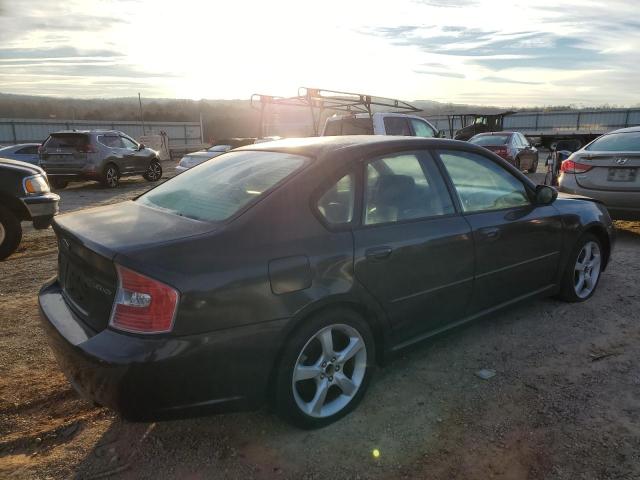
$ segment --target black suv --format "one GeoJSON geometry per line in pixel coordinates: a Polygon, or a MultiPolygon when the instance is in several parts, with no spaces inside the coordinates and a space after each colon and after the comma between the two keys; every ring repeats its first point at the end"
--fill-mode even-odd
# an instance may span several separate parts
{"type": "Polygon", "coordinates": [[[117,187],[121,176],[142,175],[147,181],[158,181],[162,176],[162,170],[157,152],[140,144],[120,131],[110,130],[74,130],[51,133],[40,149],[40,164],[48,174],[52,185],[56,188],[64,188],[71,180],[97,180],[110,189],[117,187]]]}
{"type": "Polygon", "coordinates": [[[21,221],[32,221],[35,228],[40,229],[49,228],[54,215],[58,212],[59,196],[51,192],[45,172],[39,167],[23,162],[0,158],[0,260],[6,258],[16,250],[20,242],[22,235],[21,221]]]}

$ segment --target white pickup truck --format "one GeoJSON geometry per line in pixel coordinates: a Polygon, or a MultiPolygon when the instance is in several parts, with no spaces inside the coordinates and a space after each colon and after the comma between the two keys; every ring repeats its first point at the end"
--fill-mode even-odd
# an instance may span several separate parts
{"type": "Polygon", "coordinates": [[[430,123],[424,119],[418,116],[396,113],[374,113],[370,116],[367,112],[353,115],[335,115],[327,118],[323,129],[322,136],[359,135],[383,135],[406,136],[429,137],[439,137],[443,135],[430,123]]]}

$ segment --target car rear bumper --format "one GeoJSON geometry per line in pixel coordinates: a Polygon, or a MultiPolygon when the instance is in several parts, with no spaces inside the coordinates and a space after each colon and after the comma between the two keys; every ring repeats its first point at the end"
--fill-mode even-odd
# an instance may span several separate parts
{"type": "Polygon", "coordinates": [[[51,193],[47,193],[45,194],[26,197],[21,199],[27,209],[35,227],[40,229],[49,227],[52,220],[59,210],[59,202],[60,198],[57,194],[51,193]]]}
{"type": "Polygon", "coordinates": [[[582,187],[577,183],[573,174],[563,174],[559,180],[559,191],[561,192],[586,196],[601,201],[607,208],[612,218],[621,219],[640,219],[640,192],[632,191],[619,191],[588,189],[582,187]]]}
{"type": "Polygon", "coordinates": [[[95,332],[82,322],[66,304],[59,283],[54,280],[44,286],[39,295],[40,314],[50,343],[60,367],[76,390],[88,399],[117,411],[128,420],[152,420],[188,416],[206,413],[241,410],[257,407],[266,397],[269,379],[284,321],[279,321],[186,337],[146,336],[125,334],[111,329],[95,332]]]}

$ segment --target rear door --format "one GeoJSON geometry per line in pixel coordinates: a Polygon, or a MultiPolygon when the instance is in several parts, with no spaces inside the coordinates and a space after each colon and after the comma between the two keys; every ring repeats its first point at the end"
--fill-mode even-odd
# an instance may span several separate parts
{"type": "Polygon", "coordinates": [[[364,191],[362,225],[353,230],[355,246],[355,273],[357,278],[381,303],[393,325],[393,344],[401,344],[462,318],[471,295],[474,263],[474,255],[470,227],[463,217],[458,214],[437,165],[426,150],[385,155],[369,159],[364,164],[364,191]]]}
{"type": "Polygon", "coordinates": [[[553,284],[557,275],[562,244],[562,223],[560,214],[553,205],[540,206],[533,204],[528,191],[521,179],[493,159],[477,153],[460,150],[439,150],[438,152],[457,194],[459,205],[472,229],[476,255],[475,274],[475,284],[469,314],[473,315],[502,304],[506,304],[550,288],[553,284]]]}
{"type": "Polygon", "coordinates": [[[89,148],[90,142],[89,136],[85,134],[69,132],[71,133],[55,133],[50,135],[43,145],[42,162],[47,172],[60,173],[76,173],[87,163],[87,152],[89,148]]]}

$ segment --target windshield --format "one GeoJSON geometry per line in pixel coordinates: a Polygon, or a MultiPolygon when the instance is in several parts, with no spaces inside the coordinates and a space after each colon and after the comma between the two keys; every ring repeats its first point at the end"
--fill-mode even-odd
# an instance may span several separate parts
{"type": "Polygon", "coordinates": [[[585,150],[596,151],[605,151],[636,152],[640,152],[640,132],[626,132],[622,133],[614,133],[601,136],[586,147],[585,150]]]}
{"type": "Polygon", "coordinates": [[[225,152],[231,149],[231,146],[229,145],[216,145],[211,147],[207,150],[210,152],[225,152]]]}
{"type": "Polygon", "coordinates": [[[477,136],[470,139],[469,142],[476,145],[485,146],[493,146],[504,145],[508,143],[510,138],[510,135],[480,135],[482,136],[477,136]]]}
{"type": "Polygon", "coordinates": [[[307,157],[275,152],[242,151],[226,153],[184,172],[140,197],[137,201],[149,206],[172,212],[178,215],[204,221],[221,221],[230,217],[251,202],[256,200],[262,195],[298,169],[305,163],[307,157]]]}

